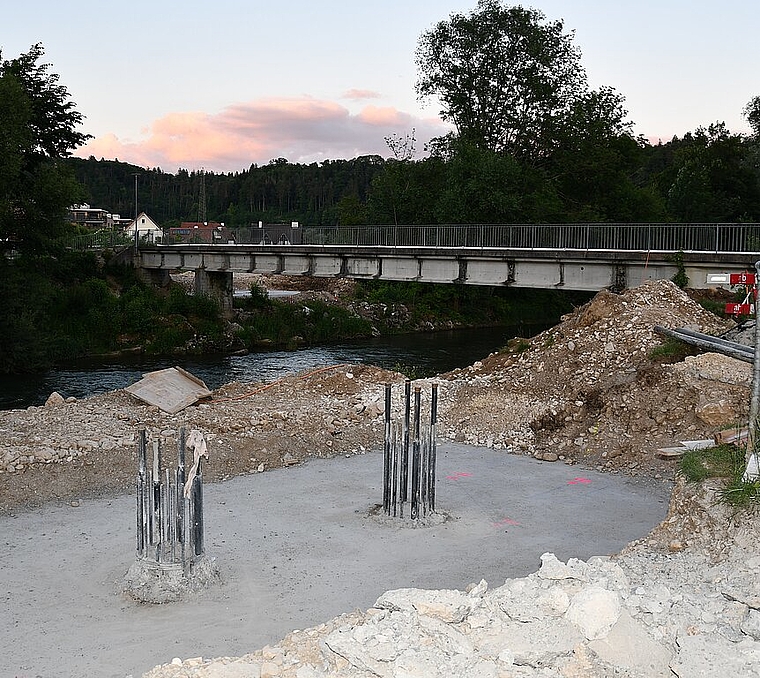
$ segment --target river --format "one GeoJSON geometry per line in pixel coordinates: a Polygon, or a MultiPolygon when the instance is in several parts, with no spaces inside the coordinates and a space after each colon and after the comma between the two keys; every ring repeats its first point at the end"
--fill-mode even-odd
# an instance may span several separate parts
{"type": "Polygon", "coordinates": [[[428,376],[467,366],[504,346],[508,340],[517,336],[530,337],[547,327],[523,325],[496,328],[458,330],[382,337],[304,348],[293,351],[264,351],[241,356],[215,356],[184,358],[169,358],[121,357],[113,359],[79,361],[44,372],[0,377],[0,409],[13,409],[43,404],[53,390],[65,397],[83,398],[95,394],[124,388],[138,381],[144,373],[178,365],[201,379],[213,390],[228,382],[270,382],[287,374],[339,363],[369,364],[400,371],[412,367],[418,376],[428,376]]]}

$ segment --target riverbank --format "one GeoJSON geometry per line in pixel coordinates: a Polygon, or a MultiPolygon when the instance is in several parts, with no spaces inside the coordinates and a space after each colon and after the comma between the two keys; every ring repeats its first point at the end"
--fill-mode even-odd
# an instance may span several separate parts
{"type": "MultiPolygon", "coordinates": [[[[482,447],[494,454],[514,453],[578,469],[573,477],[584,478],[583,469],[660,482],[674,481],[675,463],[658,455],[658,449],[712,436],[720,429],[747,418],[751,366],[716,354],[690,356],[670,364],[652,355],[661,342],[653,326],[689,327],[717,335],[731,324],[708,313],[668,281],[656,281],[619,295],[603,292],[549,330],[465,368],[439,376],[439,436],[443,439],[482,447]]],[[[211,457],[205,476],[210,482],[297,464],[311,457],[358,456],[377,449],[382,440],[383,383],[402,386],[404,375],[371,367],[342,365],[265,384],[231,384],[214,392],[209,400],[170,416],[121,392],[0,414],[0,425],[10,443],[3,452],[0,484],[1,509],[7,516],[50,501],[74,506],[81,498],[130,491],[134,480],[136,434],[142,427],[172,450],[180,425],[199,429],[207,436],[211,457]]],[[[757,623],[760,568],[753,523],[733,521],[723,508],[712,506],[712,496],[680,485],[666,522],[614,567],[580,566],[577,572],[510,584],[536,594],[535,638],[553,638],[560,627],[568,632],[568,606],[542,609],[544,598],[594,601],[584,614],[596,614],[596,602],[611,602],[610,626],[573,637],[573,645],[549,652],[515,649],[508,633],[500,641],[506,654],[483,655],[471,665],[489,669],[481,675],[526,676],[634,676],[651,675],[629,662],[655,648],[668,669],[683,678],[699,675],[757,676],[746,668],[758,649],[757,623]],[[722,664],[697,674],[688,657],[704,657],[713,664],[718,655],[722,664]],[[612,629],[622,638],[633,638],[627,661],[612,629]],[[605,659],[597,639],[615,649],[605,659]],[[550,592],[539,581],[560,582],[550,592]]],[[[442,621],[436,595],[416,594],[429,601],[414,614],[406,603],[332,622],[242,660],[182,661],[155,671],[152,676],[234,676],[242,663],[252,675],[270,675],[363,677],[381,669],[391,675],[405,655],[400,649],[368,662],[368,638],[384,634],[393,648],[411,634],[424,646],[433,625],[438,629],[434,640],[498,623],[504,589],[494,599],[480,588],[463,616],[442,621]],[[354,650],[327,638],[338,629],[354,650]],[[403,619],[414,627],[374,625],[403,619]]],[[[427,676],[453,671],[451,645],[427,676]]],[[[472,581],[478,581],[478,562],[472,561],[472,581]]],[[[546,511],[559,510],[547,494],[546,511]]],[[[467,640],[476,649],[486,641],[467,640]]],[[[442,592],[443,600],[460,599],[442,592]]],[[[430,380],[416,382],[426,390],[430,380]]]]}

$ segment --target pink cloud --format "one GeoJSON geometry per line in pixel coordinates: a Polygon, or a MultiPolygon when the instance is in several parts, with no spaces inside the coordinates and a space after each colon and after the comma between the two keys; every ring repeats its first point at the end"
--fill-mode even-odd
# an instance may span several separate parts
{"type": "Polygon", "coordinates": [[[308,163],[376,154],[387,158],[390,154],[383,138],[393,133],[405,134],[415,128],[420,150],[428,139],[446,133],[447,129],[438,119],[421,119],[393,108],[368,106],[356,114],[334,102],[302,97],[298,98],[269,98],[234,104],[215,114],[200,112],[174,112],[154,121],[140,140],[121,140],[113,133],[93,139],[76,153],[82,157],[113,158],[147,167],[160,167],[166,171],[172,171],[176,168],[196,169],[203,167],[210,170],[223,172],[247,169],[252,163],[265,164],[275,158],[283,157],[292,162],[308,163]]]}
{"type": "Polygon", "coordinates": [[[342,96],[342,98],[352,100],[357,100],[376,99],[381,98],[381,94],[377,92],[371,90],[353,89],[348,89],[342,96]]]}

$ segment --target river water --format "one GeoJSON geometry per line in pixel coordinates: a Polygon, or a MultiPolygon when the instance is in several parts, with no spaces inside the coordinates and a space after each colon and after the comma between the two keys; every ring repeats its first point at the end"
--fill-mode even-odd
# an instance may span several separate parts
{"type": "Polygon", "coordinates": [[[0,409],[23,408],[32,405],[41,405],[54,390],[63,396],[80,398],[129,386],[139,380],[144,373],[178,365],[201,379],[213,390],[228,382],[270,382],[287,374],[340,363],[369,364],[400,371],[413,366],[417,376],[428,376],[467,366],[504,346],[508,340],[517,336],[530,337],[543,330],[546,326],[521,325],[495,328],[459,330],[381,337],[299,349],[294,351],[265,351],[242,356],[215,355],[206,357],[153,359],[141,357],[121,357],[113,359],[80,361],[41,373],[0,377],[0,409]]]}

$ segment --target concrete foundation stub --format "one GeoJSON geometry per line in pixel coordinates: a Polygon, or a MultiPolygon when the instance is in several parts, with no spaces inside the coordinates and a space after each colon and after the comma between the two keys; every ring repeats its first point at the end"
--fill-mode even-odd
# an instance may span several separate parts
{"type": "Polygon", "coordinates": [[[220,305],[222,314],[227,317],[231,316],[233,311],[233,277],[231,272],[221,271],[223,272],[208,271],[202,268],[198,268],[195,272],[195,283],[194,290],[196,295],[203,295],[211,298],[217,301],[220,305]]]}
{"type": "Polygon", "coordinates": [[[137,558],[125,576],[123,592],[139,602],[158,604],[181,601],[191,594],[221,583],[220,571],[214,560],[205,556],[192,564],[188,571],[184,570],[181,564],[160,564],[147,559],[137,558]]]}

